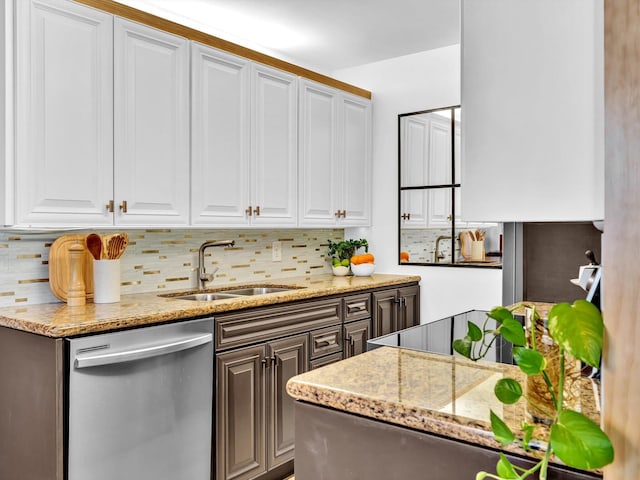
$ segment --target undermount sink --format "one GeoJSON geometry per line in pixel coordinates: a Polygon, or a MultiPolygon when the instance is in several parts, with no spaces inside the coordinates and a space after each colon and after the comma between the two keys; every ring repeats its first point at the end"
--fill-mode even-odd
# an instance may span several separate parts
{"type": "Polygon", "coordinates": [[[275,293],[292,290],[295,288],[287,287],[276,287],[266,286],[264,287],[252,287],[233,289],[224,291],[224,294],[229,294],[245,296],[261,295],[264,294],[275,293]]]}
{"type": "Polygon", "coordinates": [[[211,301],[229,299],[250,296],[262,295],[266,294],[283,292],[297,289],[301,287],[285,286],[252,286],[250,287],[226,288],[212,291],[202,292],[187,292],[180,294],[167,294],[159,296],[176,299],[198,301],[211,301]]]}

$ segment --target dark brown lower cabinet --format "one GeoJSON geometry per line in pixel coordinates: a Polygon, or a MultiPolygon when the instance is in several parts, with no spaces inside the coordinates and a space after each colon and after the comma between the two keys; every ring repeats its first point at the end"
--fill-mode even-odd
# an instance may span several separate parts
{"type": "Polygon", "coordinates": [[[0,326],[0,479],[41,480],[62,480],[66,478],[64,472],[64,417],[65,406],[63,380],[64,372],[64,340],[41,336],[0,326]]]}
{"type": "Polygon", "coordinates": [[[419,286],[414,286],[391,289],[373,292],[372,310],[373,330],[372,335],[374,338],[417,325],[419,324],[420,314],[419,307],[420,303],[419,292],[419,286]]]}
{"type": "Polygon", "coordinates": [[[216,447],[217,455],[216,480],[246,480],[258,477],[293,459],[294,447],[294,418],[293,399],[286,394],[286,382],[292,377],[307,370],[308,348],[308,334],[301,334],[252,347],[240,348],[216,355],[217,390],[216,423],[216,447]]]}
{"type": "Polygon", "coordinates": [[[346,324],[343,326],[344,334],[344,358],[348,358],[365,352],[367,349],[367,342],[371,337],[371,319],[363,319],[346,324]]]}
{"type": "MultiPolygon", "coordinates": [[[[443,480],[473,479],[480,470],[494,472],[500,453],[491,449],[419,431],[302,402],[296,402],[296,449],[295,480],[327,480],[342,479],[365,480],[416,479],[443,480]]],[[[603,478],[593,473],[553,466],[550,470],[548,480],[593,480],[603,478]]],[[[522,467],[530,468],[534,463],[528,458],[507,455],[510,460],[522,467]]]]}

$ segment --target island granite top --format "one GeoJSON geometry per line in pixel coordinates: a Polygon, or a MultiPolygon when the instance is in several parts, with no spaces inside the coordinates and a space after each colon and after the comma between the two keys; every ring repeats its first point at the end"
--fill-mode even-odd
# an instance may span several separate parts
{"type": "MultiPolygon", "coordinates": [[[[516,366],[483,361],[475,362],[456,356],[437,354],[392,347],[382,347],[365,353],[291,378],[287,385],[288,394],[298,400],[438,435],[492,448],[534,457],[541,452],[527,452],[513,444],[506,447],[494,440],[489,419],[491,409],[506,422],[514,432],[520,432],[520,420],[529,420],[523,398],[514,405],[502,405],[492,392],[496,381],[503,377],[515,378],[525,385],[525,376],[516,366]]],[[[581,377],[579,381],[581,386],[580,411],[599,424],[599,405],[596,394],[600,386],[593,380],[581,377]]],[[[543,439],[549,438],[547,426],[537,424],[536,437],[543,439]]]]}
{"type": "MultiPolygon", "coordinates": [[[[288,286],[294,289],[282,292],[212,301],[193,301],[161,296],[181,293],[165,291],[121,296],[121,302],[106,304],[95,304],[88,302],[86,305],[71,307],[63,303],[42,304],[0,308],[0,326],[51,337],[67,337],[147,325],[251,308],[322,297],[337,294],[357,293],[362,290],[419,282],[420,276],[381,274],[375,274],[366,277],[322,275],[268,279],[258,285],[288,286]]],[[[256,286],[248,283],[210,285],[204,292],[226,288],[237,288],[243,286],[256,286]]]]}

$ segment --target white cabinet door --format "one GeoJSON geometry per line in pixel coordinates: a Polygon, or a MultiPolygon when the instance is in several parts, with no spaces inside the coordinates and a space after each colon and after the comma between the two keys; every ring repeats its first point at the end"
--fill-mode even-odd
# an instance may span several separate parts
{"type": "Polygon", "coordinates": [[[338,211],[341,207],[339,201],[343,183],[341,167],[338,156],[337,124],[338,120],[338,96],[334,89],[301,79],[300,84],[299,168],[300,172],[299,208],[300,210],[300,226],[334,226],[338,219],[338,211]]]}
{"type": "Polygon", "coordinates": [[[303,79],[301,83],[300,106],[300,226],[365,226],[370,224],[371,186],[371,116],[370,101],[303,79]]]}
{"type": "Polygon", "coordinates": [[[429,120],[423,116],[406,116],[401,119],[402,124],[401,155],[401,170],[402,174],[401,183],[401,187],[422,187],[428,185],[428,172],[429,132],[429,120]]]}
{"type": "Polygon", "coordinates": [[[116,17],[114,25],[114,100],[115,134],[114,167],[116,212],[115,223],[125,225],[188,225],[189,218],[189,45],[186,39],[116,17]]]}
{"type": "Polygon", "coordinates": [[[252,73],[252,112],[251,191],[252,225],[284,226],[295,226],[297,222],[297,77],[288,73],[258,64],[253,64],[252,73]]]}
{"type": "Polygon", "coordinates": [[[246,210],[250,203],[249,187],[250,135],[250,61],[195,43],[192,47],[192,130],[191,205],[192,225],[210,224],[235,226],[248,224],[246,210]]]}
{"type": "Polygon", "coordinates": [[[112,173],[113,124],[112,107],[112,17],[99,11],[69,2],[52,0],[21,0],[16,3],[17,66],[16,101],[15,224],[48,226],[67,225],[107,225],[112,223],[112,215],[107,212],[106,205],[112,197],[113,180],[112,173]]]}
{"type": "Polygon", "coordinates": [[[410,190],[403,190],[401,193],[401,201],[400,224],[401,228],[424,228],[427,224],[427,217],[428,213],[427,206],[428,204],[429,190],[423,189],[414,189],[410,190]]]}
{"type": "Polygon", "coordinates": [[[371,212],[372,169],[371,156],[371,104],[369,100],[363,98],[342,94],[339,123],[341,168],[342,178],[342,210],[347,212],[341,222],[341,226],[366,226],[370,224],[371,212]]]}
{"type": "MultiPolygon", "coordinates": [[[[431,114],[429,125],[428,185],[450,185],[452,181],[452,150],[451,119],[431,114]]],[[[428,196],[428,212],[427,227],[446,227],[451,225],[452,213],[452,205],[451,188],[429,189],[428,196]]]]}

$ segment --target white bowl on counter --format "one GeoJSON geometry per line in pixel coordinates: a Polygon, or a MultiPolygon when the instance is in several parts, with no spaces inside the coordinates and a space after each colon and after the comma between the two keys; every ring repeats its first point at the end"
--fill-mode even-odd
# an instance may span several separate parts
{"type": "Polygon", "coordinates": [[[336,276],[345,276],[349,274],[350,270],[348,266],[332,266],[333,274],[336,276]]]}
{"type": "Polygon", "coordinates": [[[365,263],[356,265],[351,262],[351,270],[355,276],[369,276],[374,273],[375,268],[375,264],[369,263],[365,263]]]}

